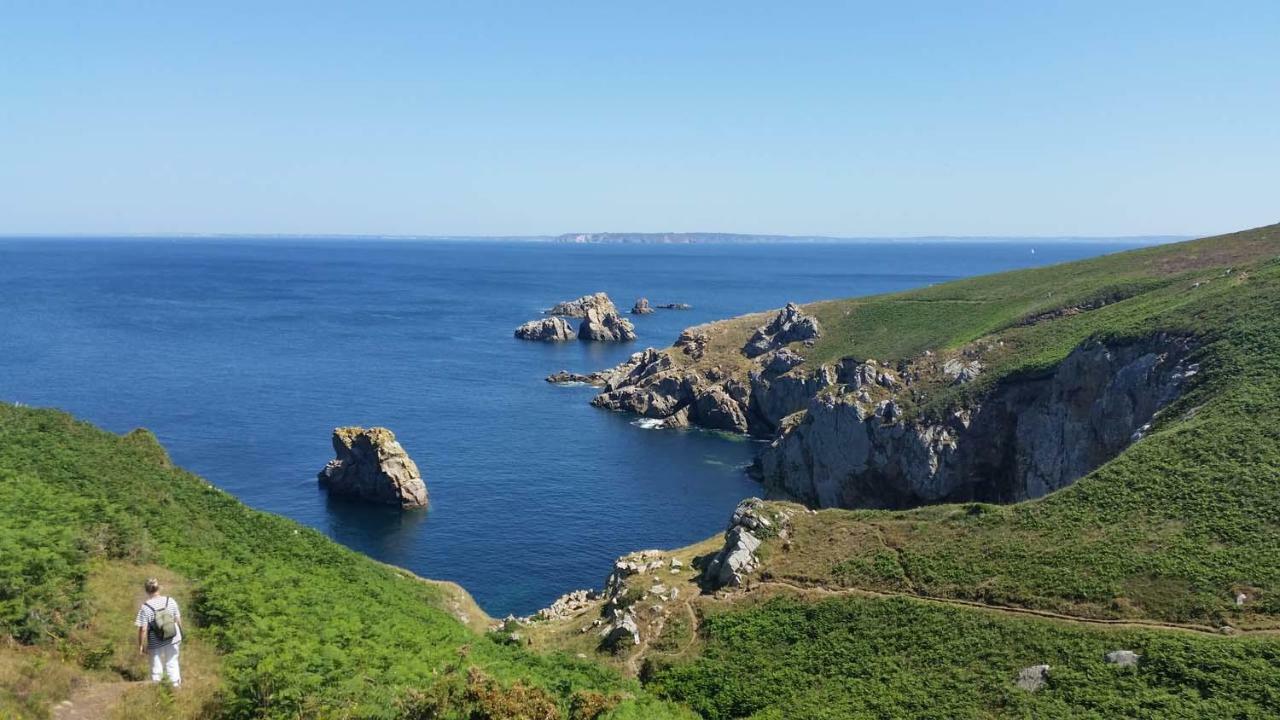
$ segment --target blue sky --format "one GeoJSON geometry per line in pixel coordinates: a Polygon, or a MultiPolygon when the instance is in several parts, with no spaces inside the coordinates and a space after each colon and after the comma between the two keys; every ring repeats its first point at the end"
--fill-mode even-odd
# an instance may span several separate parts
{"type": "Polygon", "coordinates": [[[167,233],[543,234],[576,231],[710,231],[842,235],[1028,235],[1203,234],[1280,221],[1280,2],[938,2],[932,3],[570,2],[260,3],[119,3],[0,2],[0,233],[167,233]]]}

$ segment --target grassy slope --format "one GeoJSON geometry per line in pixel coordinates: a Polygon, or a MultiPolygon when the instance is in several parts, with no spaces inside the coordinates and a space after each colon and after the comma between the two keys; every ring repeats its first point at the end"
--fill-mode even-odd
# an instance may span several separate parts
{"type": "MultiPolygon", "coordinates": [[[[1273,227],[1047,268],[979,278],[888,296],[813,304],[828,334],[806,354],[811,363],[849,356],[894,361],[931,350],[947,352],[978,340],[996,347],[981,382],[963,390],[939,386],[920,401],[921,411],[938,410],[1007,376],[1044,371],[1088,338],[1138,338],[1162,331],[1197,335],[1202,371],[1190,392],[1163,415],[1156,431],[1074,486],[1040,500],[1011,506],[939,506],[904,512],[833,510],[797,515],[790,541],[767,540],[761,576],[795,583],[868,589],[1054,610],[1084,616],[1125,617],[1253,627],[1280,626],[1280,261],[1280,229],[1273,227]],[[1104,297],[1112,302],[1100,308],[1023,325],[1025,318],[1104,297]],[[1243,610],[1232,606],[1237,590],[1250,594],[1243,610]]],[[[1274,637],[1224,643],[1177,635],[1141,633],[1117,636],[1021,618],[982,619],[967,609],[839,596],[815,605],[791,602],[714,612],[703,628],[705,647],[701,657],[664,666],[652,673],[655,686],[714,717],[858,717],[923,715],[929,706],[937,717],[1027,716],[1270,717],[1280,712],[1280,652],[1274,637]],[[1009,680],[1020,665],[1057,660],[1069,677],[1033,697],[1011,691],[1009,680]],[[1132,677],[1101,674],[1099,653],[1125,644],[1145,647],[1152,658],[1132,677]]],[[[737,320],[721,338],[726,348],[743,341],[737,320]]]]}
{"type": "MultiPolygon", "coordinates": [[[[57,412],[0,405],[0,632],[23,642],[64,649],[64,656],[92,654],[93,646],[75,647],[78,634],[97,621],[99,600],[88,588],[94,563],[155,563],[195,582],[188,612],[204,640],[221,652],[224,693],[215,711],[227,717],[402,717],[410,703],[425,718],[429,707],[442,707],[445,717],[520,717],[521,708],[549,708],[566,717],[575,692],[630,693],[638,689],[613,671],[565,656],[541,656],[493,642],[469,629],[454,616],[457,599],[436,584],[425,583],[400,570],[376,563],[288,520],[252,510],[197,477],[170,467],[163,451],[145,431],[119,438],[57,412]],[[498,684],[467,674],[477,667],[498,684]],[[526,689],[504,690],[518,680],[526,689]]],[[[641,697],[616,710],[617,717],[670,717],[682,714],[641,697]]],[[[129,584],[129,594],[140,577],[116,578],[129,584]]],[[[129,625],[131,616],[105,620],[129,625]]]]}

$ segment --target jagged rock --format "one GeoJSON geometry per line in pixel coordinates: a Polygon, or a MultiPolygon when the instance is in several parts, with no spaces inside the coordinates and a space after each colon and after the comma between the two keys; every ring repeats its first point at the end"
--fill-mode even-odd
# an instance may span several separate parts
{"type": "Polygon", "coordinates": [[[739,503],[731,517],[722,548],[715,554],[703,569],[702,582],[707,589],[714,590],[728,586],[737,587],[741,585],[745,576],[755,569],[758,563],[756,553],[761,543],[761,536],[784,535],[786,530],[781,526],[788,516],[782,514],[771,520],[765,510],[765,503],[758,498],[749,498],[739,503]]]}
{"type": "Polygon", "coordinates": [[[622,342],[636,339],[634,327],[630,321],[621,317],[611,301],[601,293],[597,302],[587,307],[578,330],[579,340],[602,342],[622,342]]]}
{"type": "Polygon", "coordinates": [[[964,384],[972,381],[982,372],[982,364],[976,360],[966,361],[954,358],[946,361],[943,365],[943,370],[944,374],[951,378],[955,384],[964,384]]]}
{"type": "Polygon", "coordinates": [[[774,374],[782,374],[803,363],[805,358],[787,348],[782,348],[772,355],[766,363],[764,367],[765,371],[774,374]]]}
{"type": "Polygon", "coordinates": [[[426,507],[428,503],[427,491],[418,468],[397,441],[393,433],[385,428],[340,427],[333,431],[332,442],[336,456],[318,474],[318,481],[331,493],[404,508],[426,507]]]}
{"type": "Polygon", "coordinates": [[[602,292],[591,294],[575,299],[558,303],[544,313],[549,315],[580,318],[585,317],[589,309],[595,307],[608,307],[616,312],[613,303],[606,293],[602,292]]]}
{"type": "Polygon", "coordinates": [[[719,387],[713,387],[695,398],[689,417],[702,427],[744,433],[749,429],[741,404],[719,387]]]}
{"type": "Polygon", "coordinates": [[[1041,690],[1048,682],[1050,670],[1050,666],[1046,664],[1032,666],[1022,669],[1019,673],[1015,683],[1018,687],[1029,692],[1035,692],[1041,690]]]}
{"type": "Polygon", "coordinates": [[[654,309],[650,306],[649,301],[645,298],[642,297],[637,299],[630,311],[631,314],[637,315],[650,314],[654,312],[654,309]]]}
{"type": "Polygon", "coordinates": [[[655,306],[659,309],[676,310],[688,310],[692,309],[692,305],[685,303],[668,303],[666,304],[662,304],[655,306]]]}
{"type": "Polygon", "coordinates": [[[1118,454],[1159,411],[1180,394],[1187,377],[1190,340],[1162,334],[1145,341],[1110,345],[1091,343],[1077,348],[1048,376],[1005,380],[969,406],[937,419],[904,418],[898,394],[882,400],[869,413],[870,390],[884,395],[877,379],[883,368],[869,362],[842,364],[839,373],[850,388],[859,388],[853,395],[818,395],[760,455],[760,477],[767,488],[819,507],[900,508],[932,503],[969,501],[1010,502],[1039,497],[1071,483],[1118,454]]]}
{"type": "Polygon", "coordinates": [[[552,317],[536,320],[532,320],[521,325],[514,331],[514,336],[519,339],[546,342],[561,342],[575,339],[576,333],[570,324],[560,317],[552,317]]]}
{"type": "Polygon", "coordinates": [[[1139,654],[1129,650],[1117,650],[1106,653],[1104,658],[1107,663],[1123,667],[1132,667],[1138,665],[1141,657],[1139,654]]]}
{"type": "Polygon", "coordinates": [[[631,646],[639,645],[641,639],[638,624],[633,613],[627,612],[614,618],[600,633],[602,638],[601,647],[608,650],[619,651],[631,646]]]}
{"type": "Polygon", "coordinates": [[[680,349],[686,355],[695,360],[700,359],[704,356],[707,345],[709,341],[709,337],[706,333],[698,332],[691,328],[683,331],[674,344],[674,346],[680,349]]]}
{"type": "Polygon", "coordinates": [[[600,596],[596,591],[584,589],[572,591],[561,596],[548,607],[538,611],[531,619],[537,620],[550,620],[565,619],[580,614],[593,606],[600,596]]]}
{"type": "Polygon", "coordinates": [[[750,359],[792,342],[812,340],[821,336],[821,329],[815,317],[802,314],[798,305],[789,303],[767,324],[758,328],[742,349],[742,353],[750,359]]]}

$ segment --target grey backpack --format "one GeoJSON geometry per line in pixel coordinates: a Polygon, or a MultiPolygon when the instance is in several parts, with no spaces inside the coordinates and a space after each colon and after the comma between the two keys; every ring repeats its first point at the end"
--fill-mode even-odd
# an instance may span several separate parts
{"type": "Polygon", "coordinates": [[[153,610],[154,616],[151,625],[156,637],[166,641],[171,640],[177,635],[177,618],[172,606],[171,598],[166,597],[165,607],[158,609],[148,605],[153,610]]]}

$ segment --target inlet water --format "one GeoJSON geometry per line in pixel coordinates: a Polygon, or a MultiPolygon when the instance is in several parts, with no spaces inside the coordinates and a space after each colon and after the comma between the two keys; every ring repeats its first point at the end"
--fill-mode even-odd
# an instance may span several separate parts
{"type": "Polygon", "coordinates": [[[544,243],[242,240],[14,239],[0,241],[0,400],[61,408],[118,433],[141,425],[153,429],[175,460],[255,507],[291,517],[373,557],[433,578],[459,581],[493,615],[531,612],[569,589],[601,586],[614,557],[633,550],[689,544],[722,530],[735,503],[759,490],[742,472],[754,450],[747,440],[698,431],[646,430],[631,418],[589,407],[592,389],[550,386],[542,378],[559,369],[584,372],[610,366],[648,345],[667,346],[685,326],[785,304],[899,290],[964,276],[1075,259],[1134,246],[1121,242],[1079,244],[911,242],[817,245],[579,246],[544,243]],[[353,424],[389,426],[423,470],[432,503],[429,511],[406,513],[327,499],[314,476],[331,456],[331,428],[353,424]],[[554,302],[601,290],[608,292],[624,312],[639,295],[657,303],[688,302],[694,309],[633,317],[641,339],[628,345],[527,343],[512,339],[512,329],[554,302]]]}

